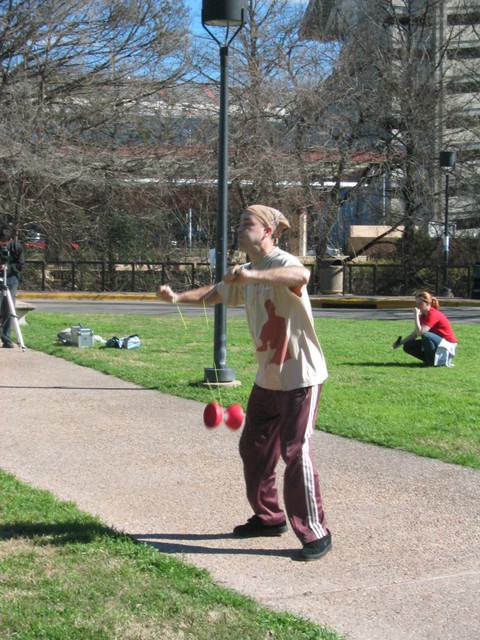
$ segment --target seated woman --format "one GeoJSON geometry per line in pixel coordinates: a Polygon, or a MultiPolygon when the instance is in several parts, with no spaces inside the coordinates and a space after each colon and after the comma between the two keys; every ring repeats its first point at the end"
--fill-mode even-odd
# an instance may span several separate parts
{"type": "Polygon", "coordinates": [[[434,366],[443,365],[452,366],[451,361],[455,353],[458,341],[446,316],[439,310],[440,306],[437,298],[425,291],[416,295],[415,318],[415,327],[413,332],[404,338],[399,337],[393,345],[394,350],[402,345],[405,352],[422,361],[426,366],[434,366]]]}

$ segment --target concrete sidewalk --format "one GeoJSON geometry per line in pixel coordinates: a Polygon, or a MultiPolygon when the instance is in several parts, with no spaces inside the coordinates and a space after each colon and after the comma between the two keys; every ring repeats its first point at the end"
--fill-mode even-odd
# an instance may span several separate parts
{"type": "Polygon", "coordinates": [[[480,472],[317,432],[312,440],[321,480],[327,517],[333,537],[333,551],[319,561],[304,564],[292,560],[300,545],[291,532],[274,539],[236,540],[229,535],[233,527],[251,515],[245,499],[241,467],[237,450],[239,434],[222,427],[208,432],[202,423],[203,405],[146,390],[89,369],[30,350],[0,350],[0,380],[2,404],[0,467],[31,485],[51,491],[61,499],[74,501],[80,508],[101,518],[105,523],[211,572],[215,582],[243,593],[276,610],[286,610],[329,626],[353,640],[477,640],[480,627],[480,472]]]}

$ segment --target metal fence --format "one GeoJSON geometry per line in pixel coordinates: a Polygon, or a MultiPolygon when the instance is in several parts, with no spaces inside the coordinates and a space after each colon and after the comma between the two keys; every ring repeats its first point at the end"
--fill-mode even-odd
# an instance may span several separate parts
{"type": "MultiPolygon", "coordinates": [[[[407,267],[397,264],[365,264],[351,264],[345,265],[344,293],[359,295],[404,296],[414,295],[416,291],[425,290],[438,295],[444,287],[444,277],[443,268],[437,267],[418,265],[414,267],[407,267]]],[[[457,266],[449,268],[449,275],[448,286],[457,298],[470,298],[473,284],[473,265],[471,266],[457,266]]]]}
{"type": "MultiPolygon", "coordinates": [[[[179,291],[206,285],[214,282],[215,273],[207,262],[119,262],[111,263],[104,261],[61,261],[52,263],[26,260],[21,289],[28,291],[122,292],[154,292],[160,284],[168,284],[179,291]]],[[[312,272],[309,288],[310,295],[326,293],[339,293],[356,295],[409,296],[422,289],[438,294],[444,285],[442,268],[421,265],[406,267],[396,264],[356,263],[340,264],[340,288],[334,291],[320,290],[319,266],[308,265],[312,272]]],[[[456,297],[471,298],[474,265],[468,266],[450,266],[449,271],[449,286],[456,297]]],[[[338,263],[331,268],[336,270],[337,286],[339,275],[338,263]]]]}
{"type": "Polygon", "coordinates": [[[22,282],[22,289],[30,291],[124,292],[153,292],[161,284],[167,283],[177,290],[181,290],[205,285],[213,281],[213,274],[208,263],[188,262],[119,262],[111,263],[103,261],[60,261],[53,263],[26,260],[22,282]]]}

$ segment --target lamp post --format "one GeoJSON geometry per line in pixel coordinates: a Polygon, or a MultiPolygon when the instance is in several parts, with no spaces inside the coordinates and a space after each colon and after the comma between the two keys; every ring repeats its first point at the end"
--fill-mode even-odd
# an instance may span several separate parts
{"type": "Polygon", "coordinates": [[[449,287],[448,269],[449,265],[449,241],[450,239],[449,232],[449,177],[451,172],[455,169],[456,159],[456,153],[453,151],[441,151],[439,158],[439,164],[441,168],[445,170],[445,209],[444,232],[444,256],[443,260],[444,280],[444,286],[440,293],[441,296],[446,297],[453,297],[453,293],[449,287]]]}
{"type": "MultiPolygon", "coordinates": [[[[228,209],[228,47],[245,24],[246,0],[202,0],[202,25],[219,46],[220,50],[220,101],[217,200],[216,250],[215,261],[215,283],[221,282],[227,267],[228,209]],[[208,27],[221,27],[226,29],[223,45],[208,27]],[[235,27],[234,33],[230,35],[230,27],[235,27]]],[[[226,366],[226,310],[224,304],[216,304],[215,308],[214,323],[214,367],[204,369],[204,378],[205,382],[217,384],[228,383],[235,381],[235,369],[226,366]]]]}

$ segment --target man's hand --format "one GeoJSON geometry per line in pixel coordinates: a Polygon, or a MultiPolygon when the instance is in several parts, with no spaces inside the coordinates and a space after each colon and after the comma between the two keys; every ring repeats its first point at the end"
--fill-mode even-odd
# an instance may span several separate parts
{"type": "Polygon", "coordinates": [[[170,286],[166,285],[161,285],[156,292],[156,296],[162,301],[170,303],[174,303],[176,299],[176,294],[172,290],[170,286]]]}
{"type": "Polygon", "coordinates": [[[230,266],[224,274],[223,279],[224,282],[229,284],[233,282],[238,279],[239,276],[243,270],[237,265],[232,265],[234,266],[230,266]]]}

